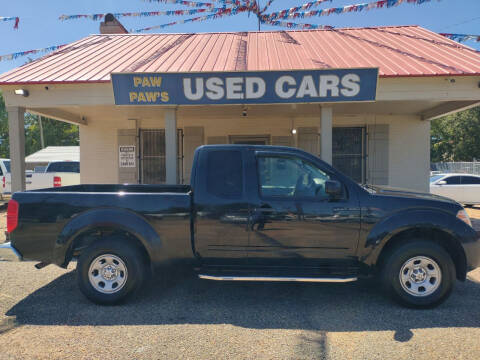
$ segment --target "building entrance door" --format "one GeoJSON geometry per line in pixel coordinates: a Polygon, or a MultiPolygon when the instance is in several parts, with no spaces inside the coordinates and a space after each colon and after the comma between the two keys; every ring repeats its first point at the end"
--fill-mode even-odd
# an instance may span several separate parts
{"type": "Polygon", "coordinates": [[[270,143],[270,136],[268,135],[233,135],[235,136],[230,136],[230,144],[256,145],[269,145],[270,143]]]}

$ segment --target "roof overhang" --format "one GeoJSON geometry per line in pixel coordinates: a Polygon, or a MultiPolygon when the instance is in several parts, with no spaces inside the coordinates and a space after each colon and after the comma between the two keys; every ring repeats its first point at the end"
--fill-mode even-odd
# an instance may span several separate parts
{"type": "MultiPolygon", "coordinates": [[[[478,105],[480,101],[480,76],[445,76],[441,77],[379,78],[376,102],[370,103],[352,103],[332,105],[335,113],[354,114],[366,113],[371,114],[408,114],[415,115],[426,120],[430,120],[478,105]]],[[[96,116],[95,108],[110,109],[106,110],[118,114],[124,114],[128,112],[130,117],[138,113],[140,117],[143,111],[147,115],[166,107],[162,106],[150,106],[141,111],[136,107],[120,110],[121,106],[115,106],[112,85],[109,81],[100,83],[50,84],[25,85],[21,87],[29,91],[29,97],[14,95],[14,90],[20,88],[16,85],[1,86],[6,105],[10,107],[17,106],[25,108],[29,111],[48,117],[85,126],[90,116],[96,116]]],[[[214,108],[228,105],[204,105],[205,111],[210,111],[214,108]]],[[[301,109],[310,109],[307,104],[301,109]]],[[[250,105],[255,108],[262,105],[250,105]]]]}

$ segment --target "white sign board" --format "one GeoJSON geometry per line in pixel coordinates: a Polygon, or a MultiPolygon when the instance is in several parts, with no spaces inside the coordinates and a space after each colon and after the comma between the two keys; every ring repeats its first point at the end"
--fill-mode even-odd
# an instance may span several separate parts
{"type": "Polygon", "coordinates": [[[119,165],[121,168],[125,168],[136,167],[135,158],[135,147],[134,145],[130,145],[128,146],[119,146],[119,165]]]}

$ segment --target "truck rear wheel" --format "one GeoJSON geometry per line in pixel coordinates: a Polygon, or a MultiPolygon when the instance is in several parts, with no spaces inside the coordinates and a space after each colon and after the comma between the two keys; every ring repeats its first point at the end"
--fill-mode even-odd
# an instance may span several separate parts
{"type": "Polygon", "coordinates": [[[383,283],[386,290],[395,300],[408,307],[423,308],[429,308],[437,306],[447,299],[451,292],[455,281],[455,266],[449,254],[439,245],[427,240],[419,239],[417,240],[412,240],[394,249],[387,258],[382,269],[383,283]]]}
{"type": "Polygon", "coordinates": [[[144,259],[141,252],[136,246],[132,245],[120,238],[108,238],[93,244],[83,251],[78,261],[77,268],[77,279],[79,287],[83,294],[90,300],[96,303],[107,305],[119,303],[125,299],[141,287],[145,277],[146,269],[144,259]]]}

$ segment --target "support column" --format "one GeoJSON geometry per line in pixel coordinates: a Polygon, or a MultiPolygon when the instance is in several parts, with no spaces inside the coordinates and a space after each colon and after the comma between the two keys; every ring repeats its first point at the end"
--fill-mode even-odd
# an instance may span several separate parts
{"type": "Polygon", "coordinates": [[[172,109],[167,109],[165,112],[165,144],[166,166],[166,184],[177,184],[177,169],[178,159],[177,148],[178,150],[177,141],[177,131],[176,110],[172,109]]]}
{"type": "Polygon", "coordinates": [[[11,189],[12,193],[26,190],[25,175],[25,125],[24,118],[25,108],[19,107],[7,107],[8,116],[9,132],[10,157],[11,163],[11,189]]]}
{"type": "Polygon", "coordinates": [[[333,115],[333,111],[332,107],[325,107],[321,106],[321,124],[320,129],[321,137],[320,135],[321,141],[321,159],[331,165],[332,163],[332,131],[333,115]]]}

